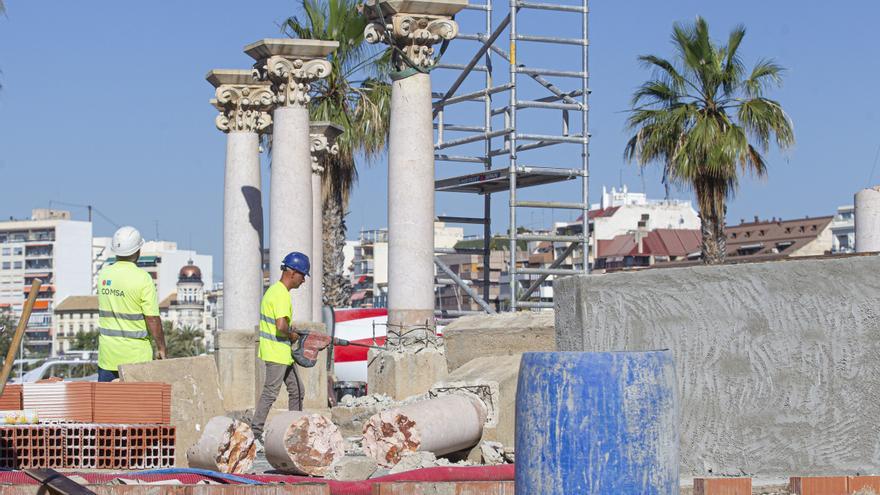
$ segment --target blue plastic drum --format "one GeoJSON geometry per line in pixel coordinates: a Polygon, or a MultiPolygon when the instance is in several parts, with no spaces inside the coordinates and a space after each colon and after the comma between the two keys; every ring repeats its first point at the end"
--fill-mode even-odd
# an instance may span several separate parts
{"type": "Polygon", "coordinates": [[[671,495],[679,493],[678,462],[678,400],[673,356],[669,351],[591,353],[583,352],[544,352],[523,354],[519,375],[516,402],[516,495],[619,495],[628,494],[651,495],[671,495]]]}

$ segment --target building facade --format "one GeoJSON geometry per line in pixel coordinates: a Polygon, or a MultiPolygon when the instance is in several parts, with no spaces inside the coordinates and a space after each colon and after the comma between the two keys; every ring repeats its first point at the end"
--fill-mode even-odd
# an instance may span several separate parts
{"type": "Polygon", "coordinates": [[[25,339],[25,354],[30,355],[52,355],[53,313],[55,306],[68,297],[77,294],[89,294],[92,288],[91,255],[92,222],[72,220],[69,211],[34,209],[30,219],[0,222],[0,310],[9,311],[15,317],[20,315],[34,279],[39,278],[42,282],[27,328],[25,339]]]}
{"type": "MultiPolygon", "coordinates": [[[[348,267],[352,288],[351,306],[356,307],[370,308],[387,306],[388,276],[388,229],[362,230],[358,240],[352,244],[352,252],[351,263],[348,267]]],[[[449,227],[443,222],[434,222],[434,236],[435,248],[451,249],[458,243],[464,239],[464,229],[459,227],[449,227]]],[[[350,240],[345,244],[348,249],[350,240]]]]}
{"type": "Polygon", "coordinates": [[[387,303],[388,275],[388,229],[361,230],[357,243],[354,247],[354,253],[350,269],[352,290],[351,303],[352,307],[370,308],[377,307],[386,307],[387,303]]]}
{"type": "Polygon", "coordinates": [[[830,226],[832,237],[832,245],[831,252],[835,254],[850,253],[855,253],[855,234],[854,211],[854,205],[839,206],[830,226]]]}

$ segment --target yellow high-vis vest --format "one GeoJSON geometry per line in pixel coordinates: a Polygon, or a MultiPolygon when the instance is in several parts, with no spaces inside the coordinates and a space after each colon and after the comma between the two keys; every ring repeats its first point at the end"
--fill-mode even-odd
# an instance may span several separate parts
{"type": "Polygon", "coordinates": [[[285,317],[292,320],[292,305],[289,292],[282,282],[278,281],[267,289],[262,299],[260,310],[261,315],[260,324],[258,356],[262,361],[286,365],[291,365],[293,361],[291,353],[291,343],[287,334],[278,331],[276,327],[276,319],[285,317]]]}
{"type": "Polygon", "coordinates": [[[153,357],[145,316],[159,316],[156,288],[150,275],[131,262],[119,261],[101,270],[98,277],[99,333],[99,349],[98,366],[104,370],[117,371],[120,364],[125,364],[151,361],[153,357]]]}

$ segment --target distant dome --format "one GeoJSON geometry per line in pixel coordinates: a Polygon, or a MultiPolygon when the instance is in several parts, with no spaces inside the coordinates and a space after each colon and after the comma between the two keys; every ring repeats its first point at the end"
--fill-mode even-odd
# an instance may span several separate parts
{"type": "Polygon", "coordinates": [[[179,281],[183,282],[190,281],[201,281],[202,275],[200,268],[198,266],[194,265],[192,260],[189,260],[188,264],[180,269],[179,274],[179,281]]]}

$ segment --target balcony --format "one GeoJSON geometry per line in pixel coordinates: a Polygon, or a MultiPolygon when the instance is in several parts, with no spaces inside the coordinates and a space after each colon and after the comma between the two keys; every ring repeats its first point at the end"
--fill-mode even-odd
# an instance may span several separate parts
{"type": "Polygon", "coordinates": [[[53,264],[51,259],[27,259],[25,262],[25,270],[29,272],[32,271],[44,271],[52,269],[53,264]]]}

